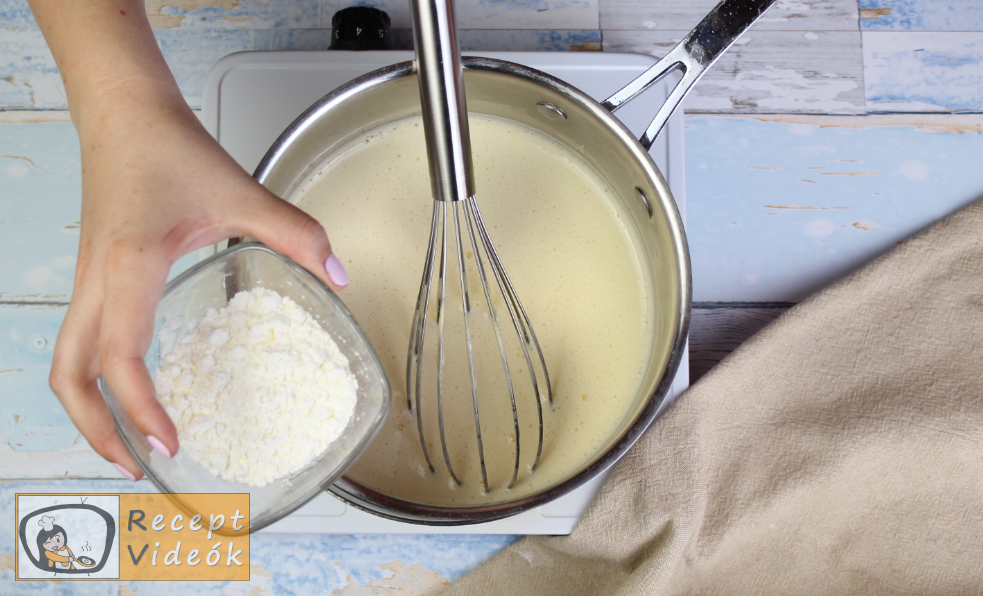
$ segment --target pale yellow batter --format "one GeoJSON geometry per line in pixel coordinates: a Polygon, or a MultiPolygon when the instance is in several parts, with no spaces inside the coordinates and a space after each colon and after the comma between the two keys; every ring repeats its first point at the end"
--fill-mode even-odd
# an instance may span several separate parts
{"type": "MultiPolygon", "coordinates": [[[[579,157],[534,130],[498,118],[470,116],[478,203],[494,243],[540,338],[553,383],[556,406],[545,409],[546,435],[543,457],[535,473],[528,473],[535,455],[538,421],[523,360],[512,368],[519,388],[522,460],[517,485],[506,491],[514,460],[511,409],[494,372],[483,376],[482,389],[498,395],[480,403],[491,491],[482,490],[476,450],[470,384],[450,375],[446,417],[452,464],[464,483],[455,486],[444,467],[433,403],[424,403],[426,437],[437,473],[427,470],[419,443],[415,414],[408,411],[404,384],[408,338],[426,252],[433,206],[421,120],[417,117],[383,127],[354,142],[328,159],[320,170],[289,199],[323,223],[336,251],[349,273],[353,283],[340,295],[367,333],[384,364],[393,389],[393,406],[387,423],[370,448],[346,475],[351,479],[392,496],[426,504],[460,506],[512,500],[564,480],[595,458],[623,421],[634,402],[645,364],[650,357],[651,309],[638,255],[629,241],[630,232],[612,204],[608,189],[579,157]]],[[[497,347],[481,340],[476,345],[478,367],[492,372],[502,367],[497,347]]],[[[447,366],[462,372],[464,349],[447,349],[455,359],[447,366]]],[[[460,290],[448,294],[448,312],[460,309],[460,290]]],[[[452,323],[444,335],[461,333],[452,323]]],[[[509,322],[502,331],[514,337],[509,322]]]]}

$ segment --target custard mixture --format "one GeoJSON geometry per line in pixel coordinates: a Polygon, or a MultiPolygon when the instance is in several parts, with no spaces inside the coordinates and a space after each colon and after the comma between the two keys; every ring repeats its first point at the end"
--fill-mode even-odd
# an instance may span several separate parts
{"type": "MultiPolygon", "coordinates": [[[[492,299],[510,355],[520,419],[521,470],[514,488],[507,489],[514,463],[515,436],[508,393],[503,386],[501,355],[485,316],[475,316],[474,366],[478,369],[482,429],[490,490],[483,491],[476,447],[474,413],[461,327],[450,315],[462,318],[460,281],[449,277],[446,302],[444,404],[448,454],[462,485],[452,482],[443,460],[433,387],[435,360],[427,360],[421,408],[427,445],[436,473],[429,471],[421,449],[415,410],[409,411],[405,390],[407,346],[430,234],[433,203],[421,118],[411,118],[378,128],[335,153],[288,199],[321,221],[352,282],[340,295],[368,335],[386,369],[393,391],[393,407],[386,423],[371,447],[346,474],[350,479],[391,496],[430,505],[467,506],[513,500],[558,483],[580,470],[604,449],[633,406],[644,369],[651,353],[652,309],[640,257],[629,239],[634,234],[605,183],[579,156],[538,131],[508,120],[471,114],[470,121],[477,202],[486,225],[542,345],[555,396],[554,405],[544,404],[545,440],[539,467],[531,473],[538,437],[538,417],[528,371],[500,296],[492,299]]],[[[437,327],[428,326],[425,353],[433,356],[437,327]]],[[[481,296],[480,280],[468,278],[471,295],[481,296]]],[[[470,240],[464,235],[465,250],[471,259],[470,240]]]]}

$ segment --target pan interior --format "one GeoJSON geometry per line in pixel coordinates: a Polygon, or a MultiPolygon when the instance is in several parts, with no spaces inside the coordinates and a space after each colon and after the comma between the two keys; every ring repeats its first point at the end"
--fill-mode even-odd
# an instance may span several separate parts
{"type": "MultiPolygon", "coordinates": [[[[677,329],[680,304],[680,265],[666,211],[671,198],[652,162],[639,159],[637,147],[625,142],[629,134],[608,116],[598,113],[596,107],[567,93],[514,76],[484,71],[468,71],[465,78],[470,112],[510,121],[513,127],[539,132],[567,149],[601,186],[608,211],[620,224],[629,249],[620,260],[629,263],[644,298],[637,303],[641,315],[634,323],[645,327],[645,347],[632,380],[632,397],[617,408],[617,422],[577,465],[553,476],[550,486],[562,484],[603,457],[630,430],[649,403],[665,371],[677,329]]],[[[322,117],[311,119],[269,171],[264,182],[277,194],[296,200],[326,164],[342,162],[345,156],[358,151],[365,138],[379,135],[387,127],[419,111],[416,77],[405,76],[359,90],[357,97],[340,98],[322,117]]],[[[472,508],[487,503],[514,502],[549,490],[549,486],[530,486],[525,490],[493,490],[485,498],[473,499],[418,497],[396,494],[397,490],[381,490],[395,499],[448,508],[472,508]]],[[[357,490],[371,492],[382,484],[373,481],[356,466],[346,481],[357,490]]],[[[426,246],[424,237],[416,250],[413,275],[419,276],[426,246]]],[[[401,374],[389,372],[394,389],[403,385],[401,374]]],[[[394,397],[395,407],[406,408],[402,392],[394,397]]],[[[382,359],[405,359],[398,349],[382,359]]],[[[344,233],[326,224],[333,239],[344,233]]],[[[370,208],[388,210],[387,206],[374,202],[370,208]]],[[[424,207],[422,219],[429,219],[430,206],[424,207]]],[[[398,432],[399,421],[394,421],[389,433],[398,432]]],[[[560,407],[571,395],[558,395],[560,407]]],[[[484,205],[483,194],[479,180],[479,204],[484,205]]],[[[409,314],[403,324],[408,335],[409,314]]],[[[392,370],[401,371],[402,361],[392,370]]],[[[349,303],[358,315],[358,305],[349,303]]],[[[510,261],[502,255],[511,271],[510,261]]]]}

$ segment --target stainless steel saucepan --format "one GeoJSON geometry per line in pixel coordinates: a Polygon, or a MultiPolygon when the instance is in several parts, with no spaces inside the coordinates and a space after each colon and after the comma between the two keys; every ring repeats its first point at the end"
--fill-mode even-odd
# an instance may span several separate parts
{"type": "MultiPolygon", "coordinates": [[[[634,230],[652,299],[655,334],[651,339],[651,355],[632,409],[615,434],[590,462],[562,481],[538,493],[502,503],[464,507],[433,506],[396,499],[344,478],[328,490],[354,506],[399,521],[436,525],[476,523],[506,517],[546,503],[582,485],[618,460],[654,421],[667,394],[683,354],[689,323],[691,303],[690,263],[683,227],[667,184],[647,151],[671,114],[702,74],[776,0],[724,0],[682,41],[658,63],[601,104],[565,82],[538,71],[517,64],[485,58],[464,58],[464,78],[469,111],[504,118],[539,130],[576,152],[604,178],[614,194],[618,212],[626,213],[634,230]],[[683,75],[641,138],[637,140],[612,113],[670,72],[679,70],[683,75]]],[[[377,128],[421,113],[419,90],[414,63],[406,62],[377,70],[348,83],[321,99],[291,124],[269,150],[255,172],[255,177],[277,195],[288,198],[325,159],[350,141],[377,128]]]]}

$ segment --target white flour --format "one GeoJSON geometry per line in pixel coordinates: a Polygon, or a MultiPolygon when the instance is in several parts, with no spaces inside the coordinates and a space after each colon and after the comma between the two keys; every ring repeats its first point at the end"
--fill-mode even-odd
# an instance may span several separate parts
{"type": "Polygon", "coordinates": [[[195,328],[163,358],[155,380],[158,398],[177,427],[182,450],[206,469],[223,478],[260,487],[303,468],[324,451],[341,433],[354,413],[357,383],[347,360],[328,333],[299,304],[270,290],[258,288],[236,294],[226,307],[216,311],[211,308],[195,328]]]}

